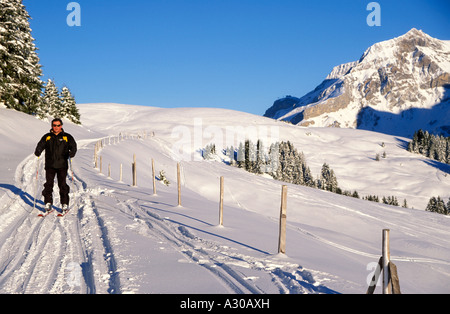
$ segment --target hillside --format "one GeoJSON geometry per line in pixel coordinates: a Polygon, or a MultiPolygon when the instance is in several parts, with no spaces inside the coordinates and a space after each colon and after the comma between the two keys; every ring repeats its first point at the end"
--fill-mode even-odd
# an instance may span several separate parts
{"type": "Polygon", "coordinates": [[[410,137],[420,128],[436,134],[450,135],[449,89],[450,85],[450,41],[436,39],[417,29],[412,29],[408,33],[393,39],[374,44],[365,51],[359,60],[336,66],[320,85],[310,92],[299,98],[291,96],[277,100],[272,107],[266,111],[265,116],[305,126],[354,128],[370,130],[393,135],[410,137]]]}
{"type": "MultiPolygon", "coordinates": [[[[381,253],[381,230],[391,228],[391,255],[398,267],[402,293],[450,293],[450,217],[423,211],[431,195],[449,198],[449,169],[405,150],[406,139],[362,130],[297,127],[266,118],[229,110],[184,108],[168,109],[112,104],[80,104],[83,128],[66,122],[65,130],[74,135],[79,143],[79,151],[74,161],[75,181],[72,187],[73,211],[62,220],[52,215],[42,220],[30,212],[35,191],[36,159],[29,148],[47,130],[46,124],[26,115],[1,108],[0,117],[9,120],[13,116],[29,127],[27,135],[2,137],[2,145],[15,148],[8,157],[10,167],[16,167],[14,175],[2,165],[0,172],[0,283],[0,293],[327,293],[366,293],[367,282],[381,253]],[[413,209],[388,206],[300,186],[288,184],[288,227],[286,256],[277,254],[277,244],[281,183],[265,176],[257,176],[219,162],[200,160],[198,151],[211,141],[229,143],[232,128],[252,136],[291,141],[304,153],[314,176],[325,161],[336,171],[340,187],[357,191],[361,194],[396,195],[401,201],[404,197],[413,209]],[[164,169],[171,184],[166,186],[158,182],[156,196],[152,195],[151,158],[155,159],[156,173],[164,169]],[[224,227],[218,227],[219,176],[225,176],[225,192],[224,227]],[[111,137],[101,151],[103,170],[101,175],[93,166],[94,145],[102,137],[111,137]],[[182,168],[182,207],[177,207],[176,165],[180,160],[182,168]],[[137,158],[139,186],[131,187],[131,164],[135,153],[137,158]],[[387,158],[376,163],[375,153],[387,152],[387,158]],[[124,170],[123,182],[119,182],[118,169],[122,162],[124,170]],[[111,178],[106,177],[109,163],[112,170],[111,178]],[[120,133],[126,138],[117,142],[120,133]]],[[[14,129],[1,123],[1,134],[11,134],[14,129]]],[[[39,171],[41,183],[43,170],[41,162],[39,171]]]]}

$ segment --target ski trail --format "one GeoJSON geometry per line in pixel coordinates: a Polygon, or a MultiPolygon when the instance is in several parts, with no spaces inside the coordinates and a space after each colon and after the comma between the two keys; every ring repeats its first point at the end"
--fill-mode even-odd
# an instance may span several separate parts
{"type": "MultiPolygon", "coordinates": [[[[71,232],[52,214],[45,218],[37,217],[38,210],[32,211],[33,200],[29,196],[35,194],[36,190],[35,178],[36,168],[36,158],[32,156],[27,158],[16,168],[16,182],[18,186],[15,191],[15,195],[6,202],[2,201],[0,215],[0,238],[1,242],[0,251],[0,293],[47,293],[53,291],[72,293],[76,291],[68,287],[64,279],[67,256],[72,256],[76,261],[77,257],[73,252],[74,248],[68,240],[68,236],[71,232]]],[[[36,208],[41,209],[42,202],[38,202],[36,208]]],[[[38,172],[43,173],[42,163],[38,172]]]]}
{"type": "Polygon", "coordinates": [[[116,207],[131,220],[147,228],[149,234],[156,242],[167,243],[187,260],[205,269],[218,279],[231,293],[242,294],[262,294],[275,291],[257,285],[247,273],[260,273],[260,277],[266,277],[271,283],[271,289],[276,289],[276,293],[335,293],[314,280],[312,274],[297,264],[285,260],[278,255],[268,255],[264,257],[254,257],[238,253],[233,248],[200,238],[183,225],[161,216],[152,209],[153,203],[140,200],[126,199],[115,193],[107,196],[114,198],[117,203],[116,207]]]}
{"type": "MultiPolygon", "coordinates": [[[[71,191],[70,195],[72,207],[68,215],[63,218],[57,217],[55,212],[44,218],[37,217],[38,210],[42,209],[43,203],[39,200],[44,178],[44,166],[41,162],[39,168],[38,201],[33,212],[33,203],[36,190],[36,157],[30,155],[18,165],[15,175],[16,186],[10,188],[0,199],[0,293],[25,293],[29,294],[52,293],[120,293],[120,282],[119,277],[114,275],[116,267],[107,229],[98,212],[92,196],[85,183],[76,176],[74,184],[70,183],[71,191]]],[[[57,184],[54,191],[56,205],[59,198],[57,184]]]]}

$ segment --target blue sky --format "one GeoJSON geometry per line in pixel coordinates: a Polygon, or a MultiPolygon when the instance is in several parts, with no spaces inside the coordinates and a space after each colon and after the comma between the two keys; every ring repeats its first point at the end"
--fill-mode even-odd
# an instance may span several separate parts
{"type": "Polygon", "coordinates": [[[32,19],[31,25],[44,73],[43,80],[54,79],[58,88],[67,85],[75,96],[78,103],[107,102],[165,107],[215,107],[232,109],[261,115],[279,98],[289,95],[300,97],[315,88],[336,65],[357,60],[370,45],[402,35],[414,27],[436,38],[450,40],[450,0],[399,0],[379,1],[381,26],[368,27],[366,20],[371,11],[367,11],[368,0],[313,1],[289,0],[83,0],[76,1],[81,7],[81,26],[68,26],[67,21],[69,0],[23,0],[32,19]]]}

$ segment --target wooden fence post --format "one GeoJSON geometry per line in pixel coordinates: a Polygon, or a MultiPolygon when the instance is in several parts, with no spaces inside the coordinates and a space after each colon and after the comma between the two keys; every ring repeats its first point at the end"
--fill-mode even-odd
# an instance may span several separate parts
{"type": "Polygon", "coordinates": [[[389,234],[390,230],[388,229],[384,229],[383,231],[382,250],[382,254],[383,260],[382,258],[383,274],[383,294],[390,294],[391,292],[390,280],[389,267],[390,257],[389,238],[389,234]]]}
{"type": "Polygon", "coordinates": [[[153,195],[154,195],[158,194],[156,192],[156,186],[155,169],[155,165],[153,157],[152,160],[152,172],[153,188],[153,195]]]}
{"type": "Polygon", "coordinates": [[[137,171],[136,158],[136,154],[133,155],[132,173],[132,186],[136,187],[137,185],[137,171]]]}
{"type": "Polygon", "coordinates": [[[286,217],[287,207],[287,186],[283,184],[282,188],[281,199],[280,219],[279,234],[279,238],[278,253],[286,254],[286,221],[287,215],[286,217]]]}
{"type": "Polygon", "coordinates": [[[123,165],[121,162],[120,167],[119,182],[123,182],[123,165]]]}
{"type": "Polygon", "coordinates": [[[219,210],[219,225],[223,226],[223,210],[224,192],[224,178],[222,175],[220,178],[220,193],[219,210]]]}
{"type": "Polygon", "coordinates": [[[181,176],[180,163],[177,163],[177,174],[178,190],[178,206],[181,206],[181,176]]]}
{"type": "Polygon", "coordinates": [[[99,172],[102,173],[102,156],[100,156],[100,161],[99,172]]]}
{"type": "Polygon", "coordinates": [[[382,255],[379,260],[377,268],[367,290],[366,294],[374,294],[376,286],[379,277],[382,273],[383,278],[382,287],[382,294],[401,294],[398,274],[396,265],[390,260],[390,248],[389,229],[383,229],[382,237],[382,255]]]}

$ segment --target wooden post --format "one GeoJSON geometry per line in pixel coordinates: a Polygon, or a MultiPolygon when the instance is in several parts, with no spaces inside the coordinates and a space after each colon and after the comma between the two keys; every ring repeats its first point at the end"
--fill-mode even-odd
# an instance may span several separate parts
{"type": "Polygon", "coordinates": [[[178,190],[178,206],[181,206],[181,176],[180,163],[177,163],[177,174],[178,190]]]}
{"type": "Polygon", "coordinates": [[[383,260],[382,264],[383,274],[383,294],[390,294],[391,292],[390,278],[389,269],[390,254],[389,241],[389,234],[390,230],[389,229],[385,229],[383,230],[382,251],[382,256],[383,260]]]}
{"type": "Polygon", "coordinates": [[[280,217],[279,236],[279,240],[278,253],[286,254],[286,221],[287,215],[286,217],[287,207],[287,186],[283,184],[282,188],[281,201],[280,217]]]}
{"type": "Polygon", "coordinates": [[[108,178],[111,178],[111,164],[108,164],[108,178]]]}
{"type": "Polygon", "coordinates": [[[98,165],[98,151],[97,146],[98,146],[96,143],[94,150],[94,168],[97,169],[98,165]]]}
{"type": "Polygon", "coordinates": [[[136,187],[137,185],[137,171],[136,158],[136,154],[133,155],[132,173],[132,186],[136,187]]]}
{"type": "Polygon", "coordinates": [[[99,172],[102,173],[102,156],[100,156],[100,161],[99,172]]]}
{"type": "Polygon", "coordinates": [[[220,178],[220,193],[219,210],[219,225],[223,226],[223,209],[224,191],[224,178],[222,175],[220,178]]]}
{"type": "Polygon", "coordinates": [[[155,169],[155,163],[153,157],[152,160],[152,172],[153,188],[153,195],[156,195],[156,186],[155,169]]]}
{"type": "Polygon", "coordinates": [[[378,263],[378,268],[377,268],[367,291],[366,294],[372,294],[374,293],[379,276],[382,272],[383,279],[382,286],[382,294],[401,294],[399,279],[396,266],[390,259],[390,248],[389,229],[383,229],[382,240],[382,255],[378,263]]]}
{"type": "Polygon", "coordinates": [[[123,165],[121,162],[120,167],[119,182],[123,182],[123,165]]]}

